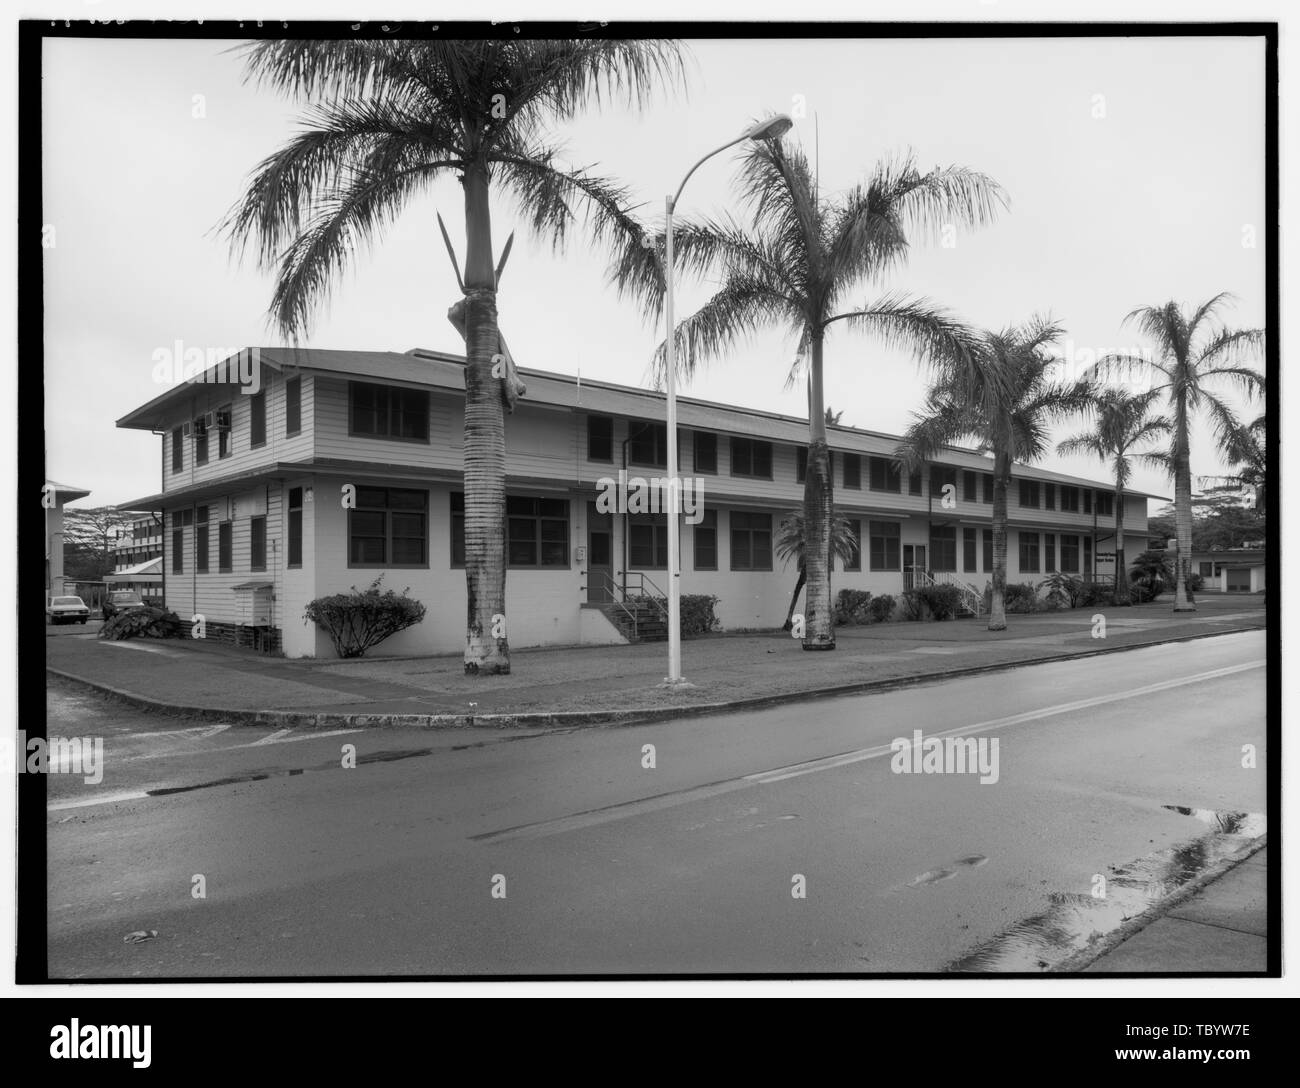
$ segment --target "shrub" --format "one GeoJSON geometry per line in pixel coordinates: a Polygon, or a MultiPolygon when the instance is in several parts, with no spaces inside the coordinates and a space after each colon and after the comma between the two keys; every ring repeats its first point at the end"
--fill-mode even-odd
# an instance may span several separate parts
{"type": "Polygon", "coordinates": [[[924,619],[947,620],[952,618],[958,613],[962,600],[962,593],[959,587],[951,585],[923,585],[904,592],[904,613],[907,619],[924,619]]]}
{"type": "Polygon", "coordinates": [[[1040,590],[1046,589],[1045,605],[1050,609],[1076,608],[1083,584],[1080,579],[1056,571],[1038,585],[1040,590]]]}
{"type": "Polygon", "coordinates": [[[1038,596],[1036,588],[1033,583],[1008,583],[1005,587],[1004,595],[1005,611],[1012,614],[1024,614],[1038,612],[1044,607],[1038,596]]]}
{"type": "Polygon", "coordinates": [[[142,608],[117,612],[100,627],[99,638],[122,640],[135,637],[154,638],[169,638],[180,637],[182,623],[176,613],[153,606],[146,606],[142,608]]]}
{"type": "Polygon", "coordinates": [[[869,617],[871,622],[887,622],[891,619],[896,607],[896,600],[892,595],[884,594],[873,598],[868,606],[869,617]]]}
{"type": "Polygon", "coordinates": [[[379,586],[384,576],[380,575],[365,591],[358,591],[355,586],[348,592],[318,598],[308,603],[305,609],[305,618],[329,633],[336,652],[340,658],[362,657],[367,650],[400,631],[422,621],[426,613],[425,605],[406,596],[406,589],[399,595],[391,589],[381,593],[379,586]]]}
{"type": "Polygon", "coordinates": [[[1133,562],[1130,574],[1131,587],[1135,589],[1140,585],[1144,590],[1144,600],[1154,600],[1173,586],[1173,575],[1169,559],[1163,550],[1148,550],[1141,553],[1133,562]]]}
{"type": "MultiPolygon", "coordinates": [[[[705,634],[718,628],[720,623],[715,614],[715,607],[719,598],[710,595],[694,594],[679,597],[680,615],[680,630],[682,637],[691,637],[705,634]]],[[[666,597],[652,597],[663,616],[667,616],[668,602],[666,597]]]]}
{"type": "Polygon", "coordinates": [[[839,591],[836,601],[834,621],[837,626],[862,625],[872,622],[870,609],[872,595],[866,591],[845,588],[839,591]]]}

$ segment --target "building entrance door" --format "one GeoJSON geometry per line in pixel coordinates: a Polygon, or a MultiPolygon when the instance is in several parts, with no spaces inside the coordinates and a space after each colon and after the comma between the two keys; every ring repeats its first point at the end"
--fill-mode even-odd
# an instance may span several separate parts
{"type": "Polygon", "coordinates": [[[612,602],[613,597],[612,534],[612,515],[598,513],[594,502],[588,504],[587,581],[587,602],[595,604],[612,602]]]}
{"type": "Polygon", "coordinates": [[[905,591],[915,588],[917,572],[925,573],[927,568],[927,547],[923,545],[904,544],[903,549],[903,587],[905,591]]]}

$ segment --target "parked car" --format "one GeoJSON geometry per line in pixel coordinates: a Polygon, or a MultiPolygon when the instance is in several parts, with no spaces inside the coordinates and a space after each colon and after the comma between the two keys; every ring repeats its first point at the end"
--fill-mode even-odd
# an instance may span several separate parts
{"type": "Polygon", "coordinates": [[[138,592],[134,590],[116,590],[109,593],[103,603],[101,611],[104,619],[108,620],[120,612],[128,612],[146,607],[138,592]]]}
{"type": "Polygon", "coordinates": [[[50,598],[46,608],[47,620],[51,624],[79,622],[84,625],[89,617],[89,609],[79,596],[59,596],[50,598]]]}

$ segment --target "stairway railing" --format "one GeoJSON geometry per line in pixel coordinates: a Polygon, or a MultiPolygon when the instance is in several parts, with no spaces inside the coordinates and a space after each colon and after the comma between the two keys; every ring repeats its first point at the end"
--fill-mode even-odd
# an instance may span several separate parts
{"type": "Polygon", "coordinates": [[[948,585],[957,587],[960,591],[965,606],[976,618],[982,614],[983,594],[972,585],[957,576],[955,572],[946,571],[932,572],[915,571],[915,575],[920,584],[935,585],[948,585]]]}

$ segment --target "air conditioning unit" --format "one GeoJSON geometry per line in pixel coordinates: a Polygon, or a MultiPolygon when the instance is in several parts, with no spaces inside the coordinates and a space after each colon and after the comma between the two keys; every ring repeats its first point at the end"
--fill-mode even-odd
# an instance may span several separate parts
{"type": "Polygon", "coordinates": [[[185,422],[182,426],[182,437],[186,439],[190,438],[192,433],[191,422],[185,422]]]}
{"type": "Polygon", "coordinates": [[[229,432],[231,429],[231,411],[227,409],[225,410],[218,410],[215,414],[215,423],[216,429],[220,432],[229,432]]]}

